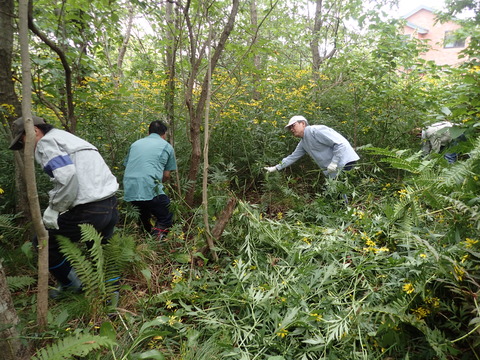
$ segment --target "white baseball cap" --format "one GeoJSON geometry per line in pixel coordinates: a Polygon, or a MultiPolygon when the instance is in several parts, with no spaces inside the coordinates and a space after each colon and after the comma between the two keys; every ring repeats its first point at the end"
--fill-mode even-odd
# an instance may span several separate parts
{"type": "Polygon", "coordinates": [[[287,129],[294,124],[299,121],[304,121],[308,126],[308,122],[304,116],[299,115],[295,115],[290,119],[288,123],[285,127],[287,129]]]}

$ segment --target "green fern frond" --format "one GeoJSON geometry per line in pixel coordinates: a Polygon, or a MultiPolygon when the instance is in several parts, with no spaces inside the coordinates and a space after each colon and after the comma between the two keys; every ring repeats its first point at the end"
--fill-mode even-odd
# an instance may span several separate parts
{"type": "Polygon", "coordinates": [[[451,197],[449,196],[439,195],[439,197],[452,206],[459,212],[470,217],[472,221],[473,220],[474,220],[478,221],[480,217],[480,213],[478,207],[476,206],[470,206],[459,200],[451,197]]]}
{"type": "Polygon", "coordinates": [[[66,238],[59,237],[60,248],[75,270],[82,283],[82,287],[86,297],[90,300],[90,304],[93,310],[101,309],[103,304],[110,298],[113,292],[118,291],[119,284],[116,280],[120,278],[126,267],[133,262],[136,257],[135,250],[135,241],[130,237],[123,237],[116,233],[106,244],[102,244],[102,236],[89,224],[81,224],[82,237],[81,241],[87,244],[87,253],[79,246],[66,238]]]}
{"type": "Polygon", "coordinates": [[[98,278],[94,267],[90,261],[86,257],[79,246],[71,241],[66,237],[58,236],[57,240],[58,240],[62,252],[71,264],[75,270],[83,285],[83,289],[89,297],[97,288],[98,278]]]}
{"type": "Polygon", "coordinates": [[[9,276],[8,275],[7,280],[8,287],[10,291],[16,291],[30,286],[36,283],[36,279],[30,276],[9,276]]]}
{"type": "Polygon", "coordinates": [[[472,166],[472,162],[462,162],[458,161],[452,166],[448,168],[443,169],[438,180],[438,184],[440,187],[444,187],[448,188],[457,187],[462,184],[467,177],[474,175],[472,166]]]}
{"type": "Polygon", "coordinates": [[[96,280],[101,291],[101,293],[105,293],[104,285],[106,280],[104,270],[105,270],[104,257],[104,253],[102,245],[102,237],[91,224],[82,224],[80,226],[82,234],[82,242],[89,243],[89,250],[88,250],[91,260],[91,265],[95,268],[96,280]]]}
{"type": "Polygon", "coordinates": [[[34,360],[59,360],[70,359],[76,356],[84,357],[92,351],[107,347],[111,347],[117,345],[116,342],[106,337],[87,334],[82,334],[71,337],[62,339],[56,343],[50,345],[42,349],[31,359],[34,360]]]}
{"type": "Polygon", "coordinates": [[[407,171],[414,174],[419,174],[420,172],[420,167],[421,163],[418,161],[409,161],[405,159],[399,158],[383,158],[380,160],[389,164],[396,169],[403,170],[407,171]]]}
{"type": "Polygon", "coordinates": [[[364,149],[374,155],[384,156],[389,157],[397,158],[405,152],[405,150],[400,150],[402,151],[396,150],[392,150],[383,148],[373,147],[372,147],[364,149]]]}
{"type": "Polygon", "coordinates": [[[392,150],[372,147],[372,148],[365,149],[374,155],[382,156],[381,161],[389,164],[393,167],[397,169],[407,171],[414,174],[419,174],[421,171],[423,166],[422,162],[419,158],[418,154],[412,154],[406,150],[392,150]]]}

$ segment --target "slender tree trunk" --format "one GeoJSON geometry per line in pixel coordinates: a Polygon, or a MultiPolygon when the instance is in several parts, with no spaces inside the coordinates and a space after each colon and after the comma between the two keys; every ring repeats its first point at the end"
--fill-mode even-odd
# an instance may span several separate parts
{"type": "MultiPolygon", "coordinates": [[[[322,28],[327,28],[328,26],[324,24],[324,5],[323,0],[316,0],[315,16],[314,21],[314,25],[312,33],[312,39],[310,44],[312,55],[312,66],[313,78],[316,82],[319,78],[321,64],[327,59],[333,57],[337,50],[337,38],[340,25],[340,15],[337,13],[335,17],[335,21],[328,33],[324,30],[325,43],[330,45],[333,47],[327,52],[326,47],[323,51],[323,56],[321,53],[322,51],[320,47],[320,40],[322,28]]],[[[334,8],[330,8],[328,12],[336,10],[334,8]]]]}
{"type": "MultiPolygon", "coordinates": [[[[202,83],[200,96],[197,103],[194,105],[192,96],[194,88],[195,80],[198,74],[200,59],[196,61],[192,60],[191,76],[188,83],[187,96],[186,101],[190,116],[190,137],[192,148],[190,160],[190,167],[188,175],[189,187],[185,197],[186,203],[193,207],[194,203],[194,197],[198,172],[200,165],[202,152],[201,149],[200,130],[205,107],[208,90],[209,78],[206,74],[202,83]]],[[[218,43],[214,46],[215,50],[212,57],[211,66],[212,75],[213,74],[225,47],[227,41],[233,28],[235,20],[239,7],[239,0],[232,0],[232,7],[226,24],[220,36],[218,43]]],[[[194,43],[192,35],[190,35],[190,41],[193,50],[195,50],[194,43]]],[[[192,59],[195,57],[196,51],[192,51],[192,59]]],[[[204,54],[205,45],[199,53],[204,54]]],[[[189,33],[193,34],[193,29],[189,28],[189,33]]]]}
{"type": "Polygon", "coordinates": [[[31,70],[29,55],[28,12],[28,0],[19,0],[19,42],[21,51],[22,65],[22,112],[25,125],[26,139],[24,149],[24,154],[25,176],[27,188],[27,192],[33,224],[37,235],[39,247],[38,262],[38,283],[37,306],[37,323],[40,330],[45,330],[47,323],[48,301],[48,233],[43,225],[38,198],[34,165],[34,158],[35,136],[31,109],[32,97],[31,91],[32,87],[31,70]]]}
{"type": "MultiPolygon", "coordinates": [[[[174,5],[170,2],[166,2],[165,6],[167,27],[166,34],[167,43],[165,55],[165,64],[167,79],[165,98],[164,102],[167,120],[168,125],[169,124],[171,143],[175,148],[175,130],[176,126],[175,117],[175,100],[176,88],[175,84],[176,68],[177,41],[175,35],[178,26],[178,22],[174,12],[174,5]]],[[[179,174],[179,171],[175,171],[175,180],[177,192],[179,197],[182,197],[179,174]]]]}
{"type": "Polygon", "coordinates": [[[72,70],[67,58],[65,52],[36,27],[33,18],[33,6],[31,0],[29,2],[28,25],[31,31],[38,37],[53,51],[58,55],[63,66],[65,77],[65,88],[64,90],[67,108],[62,110],[63,115],[59,113],[59,108],[47,101],[44,97],[40,96],[45,105],[55,112],[57,116],[62,122],[65,129],[73,133],[76,131],[76,117],[74,111],[75,107],[73,98],[72,77],[72,70]]]}
{"type": "MultiPolygon", "coordinates": [[[[254,61],[254,67],[258,72],[260,69],[260,57],[255,48],[256,43],[257,45],[258,39],[257,35],[258,33],[258,16],[256,0],[251,0],[250,5],[250,13],[252,29],[252,35],[251,46],[255,49],[254,52],[253,63],[254,61]]],[[[258,73],[253,74],[253,97],[256,101],[260,99],[260,92],[258,91],[257,86],[259,79],[258,73]]]]}
{"type": "MultiPolygon", "coordinates": [[[[0,104],[5,104],[1,106],[5,112],[0,112],[1,122],[4,126],[6,136],[10,138],[10,131],[11,123],[17,118],[21,116],[21,105],[14,88],[12,69],[13,38],[14,34],[13,20],[15,16],[14,11],[14,0],[0,0],[0,35],[0,104]]],[[[15,161],[16,207],[16,212],[25,214],[23,219],[25,223],[30,221],[25,183],[23,177],[23,160],[19,152],[15,152],[15,161]]]]}
{"type": "MultiPolygon", "coordinates": [[[[128,19],[126,31],[119,53],[117,60],[117,77],[121,79],[123,76],[123,63],[126,52],[131,35],[132,25],[133,25],[134,11],[134,6],[129,2],[127,3],[128,11],[128,19]]],[[[116,82],[119,80],[115,80],[116,82]]]]}
{"type": "Polygon", "coordinates": [[[204,223],[205,227],[205,232],[207,239],[207,243],[214,260],[218,262],[218,256],[214,248],[214,244],[213,237],[210,232],[208,202],[208,181],[209,159],[209,116],[211,93],[211,49],[212,29],[210,24],[208,44],[207,46],[208,50],[208,66],[207,73],[208,81],[205,110],[204,131],[204,152],[203,150],[204,158],[203,176],[202,187],[202,199],[204,223]]]}
{"type": "Polygon", "coordinates": [[[19,319],[15,310],[8,287],[3,267],[2,261],[0,259],[0,330],[0,354],[2,354],[2,359],[7,360],[14,360],[27,359],[26,352],[27,350],[20,340],[18,331],[17,330],[17,324],[19,323],[19,319]]]}

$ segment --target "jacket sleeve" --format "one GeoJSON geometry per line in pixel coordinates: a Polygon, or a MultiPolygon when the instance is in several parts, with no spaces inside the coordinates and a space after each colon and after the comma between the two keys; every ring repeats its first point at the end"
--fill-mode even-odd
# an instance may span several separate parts
{"type": "Polygon", "coordinates": [[[329,161],[332,163],[339,164],[344,156],[347,150],[347,146],[346,146],[344,138],[342,136],[332,129],[320,131],[315,128],[312,132],[312,136],[320,143],[331,148],[332,150],[332,159],[329,161]]]}
{"type": "Polygon", "coordinates": [[[302,141],[300,141],[295,150],[288,156],[282,159],[281,163],[277,165],[276,164],[277,170],[281,170],[293,164],[294,163],[306,154],[306,152],[304,148],[303,147],[302,141]]]}
{"type": "Polygon", "coordinates": [[[75,165],[70,155],[61,149],[53,139],[47,139],[43,138],[37,143],[36,156],[37,162],[41,165],[43,169],[50,177],[53,187],[49,192],[49,206],[54,210],[61,212],[68,210],[71,206],[76,198],[78,191],[78,180],[75,165]]]}

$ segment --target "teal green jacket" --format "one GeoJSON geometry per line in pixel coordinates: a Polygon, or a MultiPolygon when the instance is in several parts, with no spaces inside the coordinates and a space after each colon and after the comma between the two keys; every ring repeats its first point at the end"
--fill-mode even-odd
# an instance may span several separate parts
{"type": "Polygon", "coordinates": [[[165,194],[163,190],[163,179],[164,171],[171,171],[176,170],[176,162],[173,147],[158,134],[153,133],[146,137],[138,140],[131,145],[129,152],[124,161],[125,171],[123,181],[125,201],[148,201],[159,195],[165,194]]]}

